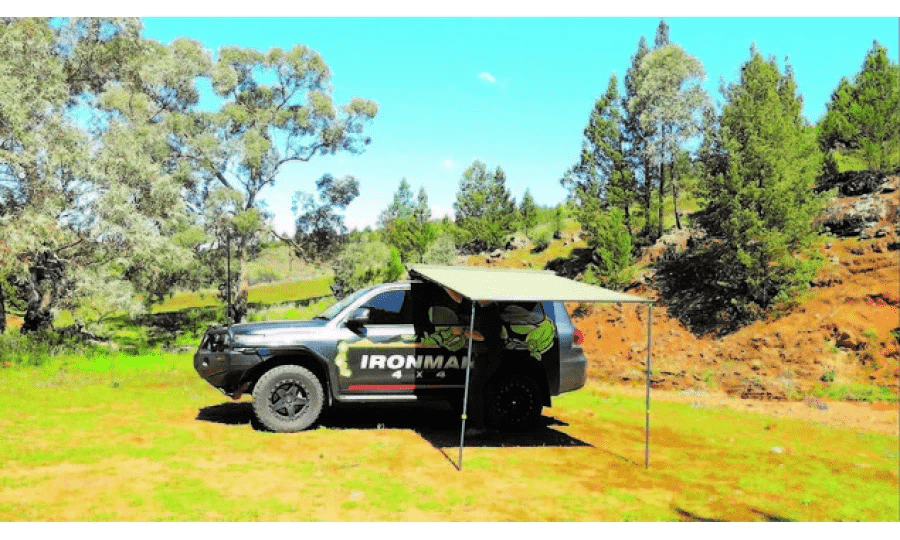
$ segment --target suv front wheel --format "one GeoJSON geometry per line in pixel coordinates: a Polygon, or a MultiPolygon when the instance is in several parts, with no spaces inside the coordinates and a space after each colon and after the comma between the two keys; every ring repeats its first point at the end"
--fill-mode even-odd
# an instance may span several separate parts
{"type": "Polygon", "coordinates": [[[253,407],[259,421],[267,428],[276,432],[299,432],[311,426],[318,418],[323,408],[324,394],[321,383],[315,375],[304,367],[293,365],[282,365],[269,370],[260,377],[253,390],[253,407]]]}
{"type": "Polygon", "coordinates": [[[486,400],[491,422],[497,428],[504,431],[527,431],[537,427],[543,406],[540,388],[533,378],[523,374],[512,374],[503,376],[492,385],[486,400]]]}

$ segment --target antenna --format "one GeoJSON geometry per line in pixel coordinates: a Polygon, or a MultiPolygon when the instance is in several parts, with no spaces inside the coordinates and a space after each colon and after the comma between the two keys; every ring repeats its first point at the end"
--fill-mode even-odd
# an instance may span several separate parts
{"type": "Polygon", "coordinates": [[[233,313],[231,291],[232,287],[231,280],[230,257],[230,229],[226,232],[227,244],[227,248],[226,252],[227,260],[227,275],[226,292],[227,298],[226,317],[229,330],[232,323],[232,317],[233,313]]]}

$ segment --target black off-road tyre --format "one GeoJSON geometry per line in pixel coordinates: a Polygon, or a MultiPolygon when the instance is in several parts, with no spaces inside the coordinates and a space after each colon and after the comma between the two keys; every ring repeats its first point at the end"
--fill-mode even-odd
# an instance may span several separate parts
{"type": "Polygon", "coordinates": [[[294,365],[282,365],[269,370],[260,377],[253,390],[253,407],[257,418],[264,427],[275,432],[298,432],[306,429],[316,422],[322,411],[324,403],[324,394],[322,385],[318,378],[306,368],[294,365]]]}
{"type": "Polygon", "coordinates": [[[490,386],[486,399],[487,415],[489,426],[507,432],[521,432],[533,430],[538,427],[543,405],[542,395],[539,385],[533,378],[523,374],[510,374],[502,376],[490,386]]]}

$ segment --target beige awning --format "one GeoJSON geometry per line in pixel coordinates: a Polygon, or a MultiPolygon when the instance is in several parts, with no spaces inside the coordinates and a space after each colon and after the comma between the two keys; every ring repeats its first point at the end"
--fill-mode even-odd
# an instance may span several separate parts
{"type": "Polygon", "coordinates": [[[408,268],[411,277],[420,278],[437,283],[473,300],[492,301],[555,301],[651,304],[653,300],[623,293],[567,279],[548,271],[505,269],[494,269],[478,267],[457,267],[422,265],[413,265],[408,268]]]}
{"type": "MultiPolygon", "coordinates": [[[[645,468],[649,468],[650,404],[650,389],[653,300],[586,284],[560,277],[551,272],[530,270],[492,269],[477,267],[456,267],[421,265],[412,265],[408,267],[411,278],[427,280],[453,290],[472,300],[469,335],[469,350],[475,355],[472,345],[475,319],[475,301],[557,301],[619,303],[639,303],[648,304],[646,382],[645,468]]],[[[462,414],[458,469],[462,469],[463,451],[465,444],[465,434],[466,414],[462,414]]],[[[463,411],[467,410],[471,363],[466,366],[465,388],[462,406],[463,411]]]]}

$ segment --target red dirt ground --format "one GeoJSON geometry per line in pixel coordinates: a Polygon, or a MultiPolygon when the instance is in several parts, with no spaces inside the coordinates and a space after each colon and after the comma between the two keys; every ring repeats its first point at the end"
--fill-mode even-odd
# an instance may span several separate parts
{"type": "MultiPolygon", "coordinates": [[[[658,300],[653,312],[652,366],[654,370],[654,387],[669,389],[719,387],[729,395],[753,398],[782,399],[789,397],[791,389],[808,390],[827,372],[833,371],[837,382],[872,383],[898,391],[898,342],[889,332],[899,326],[900,266],[897,252],[888,250],[892,238],[864,242],[835,240],[828,244],[824,254],[832,261],[820,273],[811,291],[812,297],[779,318],[758,321],[724,338],[698,337],[667,313],[664,303],[653,289],[642,287],[631,292],[658,300]]],[[[634,305],[570,306],[576,326],[585,334],[590,378],[611,382],[643,381],[646,367],[647,307],[634,305]]]]}

